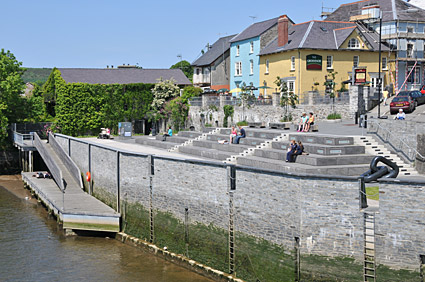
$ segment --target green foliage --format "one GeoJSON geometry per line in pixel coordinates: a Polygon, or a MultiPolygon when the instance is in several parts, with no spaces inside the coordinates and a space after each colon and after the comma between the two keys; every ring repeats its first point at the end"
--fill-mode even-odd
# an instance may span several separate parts
{"type": "Polygon", "coordinates": [[[129,84],[125,85],[117,84],[107,85],[80,83],[66,83],[62,78],[59,70],[54,69],[43,87],[43,96],[46,102],[48,114],[53,109],[56,115],[57,123],[60,128],[62,133],[77,136],[87,134],[96,135],[102,126],[111,128],[113,133],[117,131],[118,122],[127,121],[132,121],[143,118],[149,110],[153,100],[153,96],[151,92],[153,84],[129,84]]]}
{"type": "Polygon", "coordinates": [[[29,99],[28,97],[26,101],[27,113],[28,115],[25,120],[27,122],[38,122],[45,121],[46,117],[46,112],[44,100],[42,96],[38,96],[32,95],[29,99]]]}
{"type": "Polygon", "coordinates": [[[233,121],[234,107],[231,105],[225,105],[223,106],[224,116],[223,127],[228,127],[228,117],[230,116],[233,121]]]}
{"type": "Polygon", "coordinates": [[[7,109],[6,105],[2,104],[0,104],[0,147],[3,147],[5,144],[8,134],[7,130],[8,126],[8,119],[6,115],[5,114],[6,109],[7,109]]]}
{"type": "Polygon", "coordinates": [[[50,68],[27,68],[25,72],[23,73],[22,78],[25,83],[29,82],[34,83],[38,83],[36,84],[42,85],[46,82],[52,71],[52,69],[50,68]]]}
{"type": "Polygon", "coordinates": [[[182,96],[181,96],[184,102],[186,103],[189,99],[193,97],[197,97],[200,96],[203,91],[201,88],[192,86],[186,86],[183,90],[182,96]]]}
{"type": "Polygon", "coordinates": [[[176,85],[174,80],[162,80],[162,77],[154,86],[152,90],[153,98],[151,105],[151,110],[149,114],[150,121],[151,120],[157,121],[168,117],[167,113],[164,109],[165,103],[171,99],[177,97],[179,94],[179,87],[176,85]]]}
{"type": "Polygon", "coordinates": [[[297,95],[292,92],[288,92],[287,84],[286,83],[282,83],[281,79],[278,75],[276,79],[274,82],[276,85],[280,90],[280,96],[281,94],[280,101],[280,106],[284,108],[284,115],[283,119],[286,121],[290,121],[292,120],[292,116],[290,112],[290,107],[294,108],[295,110],[298,99],[297,95]]]}
{"type": "Polygon", "coordinates": [[[330,98],[334,98],[335,96],[335,88],[336,84],[335,82],[335,78],[338,73],[339,72],[329,71],[327,77],[327,81],[326,79],[323,85],[327,88],[326,89],[327,93],[329,93],[330,98]]]}
{"type": "Polygon", "coordinates": [[[280,119],[280,122],[288,122],[293,120],[293,117],[291,113],[287,114],[289,115],[285,115],[281,118],[283,119],[280,119]]]}
{"type": "Polygon", "coordinates": [[[183,101],[182,97],[178,97],[166,103],[164,109],[168,116],[171,120],[175,131],[179,131],[180,129],[184,128],[185,122],[188,116],[189,109],[189,105],[183,101]]]}
{"type": "Polygon", "coordinates": [[[183,60],[179,62],[178,62],[170,67],[170,69],[181,69],[186,76],[190,81],[192,81],[193,75],[193,69],[191,65],[188,61],[184,60],[183,60]]]}
{"type": "Polygon", "coordinates": [[[327,118],[329,120],[341,119],[341,115],[337,113],[332,113],[328,115],[327,118]]]}
{"type": "Polygon", "coordinates": [[[240,126],[247,126],[248,124],[248,122],[244,120],[245,121],[241,121],[237,122],[237,124],[235,125],[240,126]]]}

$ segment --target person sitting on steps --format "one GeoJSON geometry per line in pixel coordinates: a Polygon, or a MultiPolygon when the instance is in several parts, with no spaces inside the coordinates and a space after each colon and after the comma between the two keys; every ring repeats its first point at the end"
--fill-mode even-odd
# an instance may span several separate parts
{"type": "Polygon", "coordinates": [[[294,161],[294,157],[293,156],[295,153],[297,149],[297,144],[295,140],[291,140],[290,147],[289,146],[286,158],[286,162],[292,162],[294,161]]]}
{"type": "Polygon", "coordinates": [[[232,127],[230,137],[230,142],[228,143],[233,143],[233,139],[237,136],[237,131],[233,125],[232,127]]]}
{"type": "Polygon", "coordinates": [[[294,163],[295,161],[297,156],[302,155],[304,152],[304,147],[301,141],[298,141],[298,143],[295,151],[292,158],[293,160],[294,163]]]}
{"type": "Polygon", "coordinates": [[[308,118],[305,112],[303,112],[301,117],[299,126],[297,131],[300,132],[304,131],[305,128],[307,124],[308,118]]]}
{"type": "Polygon", "coordinates": [[[303,131],[307,132],[310,131],[311,127],[311,125],[314,125],[315,117],[314,119],[314,115],[311,111],[309,114],[310,115],[308,119],[307,123],[305,127],[305,130],[303,131]]]}
{"type": "Polygon", "coordinates": [[[236,136],[235,140],[235,144],[239,144],[239,140],[242,138],[245,138],[246,137],[245,130],[240,124],[239,127],[238,125],[240,131],[238,136],[236,136]]]}
{"type": "Polygon", "coordinates": [[[163,135],[163,137],[162,141],[166,141],[166,140],[167,137],[171,137],[173,133],[171,126],[169,126],[168,132],[163,135]]]}

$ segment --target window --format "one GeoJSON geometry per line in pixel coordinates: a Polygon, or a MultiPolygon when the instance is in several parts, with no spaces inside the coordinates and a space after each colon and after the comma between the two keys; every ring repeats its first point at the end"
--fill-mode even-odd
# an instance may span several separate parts
{"type": "Polygon", "coordinates": [[[287,81],[288,94],[290,92],[294,93],[295,85],[295,81],[287,81]]]}
{"type": "Polygon", "coordinates": [[[407,58],[413,58],[414,56],[414,44],[412,43],[408,43],[407,46],[407,58]]]}
{"type": "Polygon", "coordinates": [[[250,53],[254,53],[254,43],[252,40],[250,43],[250,53]]]}
{"type": "Polygon", "coordinates": [[[359,41],[355,38],[351,38],[348,43],[348,48],[359,48],[360,46],[359,41]]]}
{"type": "Polygon", "coordinates": [[[411,72],[410,76],[408,77],[407,82],[413,84],[419,84],[420,82],[420,67],[415,67],[415,68],[412,72],[412,68],[414,67],[408,67],[408,75],[411,72]]]}
{"type": "Polygon", "coordinates": [[[378,78],[376,77],[371,77],[371,87],[376,88],[378,84],[377,85],[378,78]]]}
{"type": "Polygon", "coordinates": [[[353,65],[354,67],[358,67],[359,65],[359,56],[353,56],[353,65]]]}
{"type": "Polygon", "coordinates": [[[383,57],[382,60],[382,68],[383,70],[387,70],[388,68],[387,62],[387,58],[385,57],[383,57]]]}
{"type": "Polygon", "coordinates": [[[242,76],[242,62],[236,62],[235,65],[235,76],[242,76]]]}
{"type": "Polygon", "coordinates": [[[238,44],[236,47],[236,56],[239,56],[240,54],[240,47],[238,44]]]}
{"type": "Polygon", "coordinates": [[[413,33],[414,32],[414,28],[410,26],[407,27],[407,32],[409,33],[413,33]]]}
{"type": "Polygon", "coordinates": [[[200,69],[198,67],[196,70],[196,74],[199,75],[200,73],[200,69]]]}
{"type": "Polygon", "coordinates": [[[291,59],[291,70],[295,70],[295,56],[292,56],[291,59]]]}
{"type": "Polygon", "coordinates": [[[333,56],[327,56],[327,69],[333,69],[333,56]]]}
{"type": "Polygon", "coordinates": [[[268,74],[269,72],[269,60],[266,60],[266,68],[265,73],[268,74]]]}
{"type": "Polygon", "coordinates": [[[254,71],[254,64],[253,60],[250,60],[250,75],[253,75],[254,71]]]}

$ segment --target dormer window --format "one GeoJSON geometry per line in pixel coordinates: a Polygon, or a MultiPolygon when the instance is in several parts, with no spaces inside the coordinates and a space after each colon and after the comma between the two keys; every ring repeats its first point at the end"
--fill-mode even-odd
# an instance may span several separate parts
{"type": "Polygon", "coordinates": [[[354,49],[356,48],[360,48],[360,46],[359,41],[355,38],[351,38],[348,43],[348,48],[354,49]]]}

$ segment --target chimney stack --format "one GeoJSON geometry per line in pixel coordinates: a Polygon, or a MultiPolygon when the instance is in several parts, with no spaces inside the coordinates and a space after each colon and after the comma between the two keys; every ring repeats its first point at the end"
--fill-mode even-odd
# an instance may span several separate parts
{"type": "Polygon", "coordinates": [[[279,17],[278,22],[278,46],[281,47],[287,44],[288,42],[288,35],[289,21],[287,15],[283,15],[279,17]]]}

